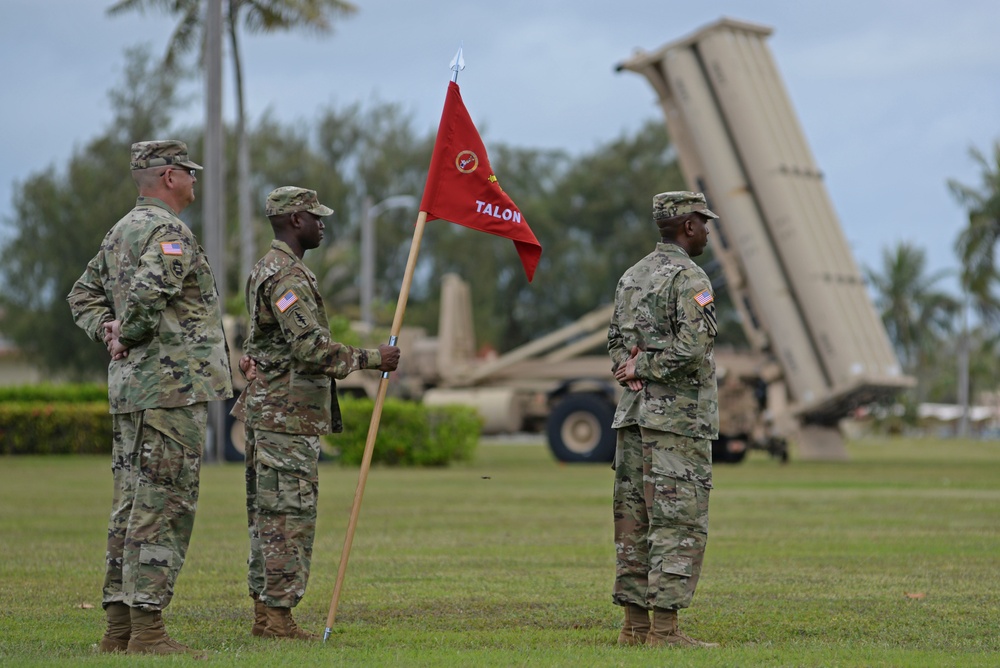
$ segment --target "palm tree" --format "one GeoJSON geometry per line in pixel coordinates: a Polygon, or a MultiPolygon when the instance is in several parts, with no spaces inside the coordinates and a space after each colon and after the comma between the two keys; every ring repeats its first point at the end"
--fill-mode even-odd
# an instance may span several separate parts
{"type": "MultiPolygon", "coordinates": [[[[225,22],[231,48],[237,108],[237,194],[240,237],[240,276],[248,276],[256,259],[254,227],[251,218],[251,207],[249,149],[247,138],[242,62],[239,40],[239,24],[250,34],[281,32],[300,28],[319,33],[329,33],[333,30],[332,17],[349,17],[358,10],[354,5],[342,0],[223,0],[226,11],[225,22]]],[[[206,0],[119,0],[106,10],[111,16],[133,11],[158,10],[179,18],[167,48],[163,64],[170,69],[176,69],[182,57],[196,46],[203,50],[204,40],[204,24],[206,0]]]]}
{"type": "Polygon", "coordinates": [[[952,180],[947,183],[953,194],[968,210],[969,224],[960,234],[955,246],[962,264],[961,280],[963,288],[984,321],[995,322],[1000,319],[1000,300],[993,291],[999,279],[996,254],[997,244],[1000,239],[1000,142],[996,142],[993,147],[992,164],[982,152],[974,148],[970,149],[970,156],[982,167],[982,187],[980,191],[952,180]]]}
{"type": "MultiPolygon", "coordinates": [[[[948,184],[954,196],[968,209],[969,221],[968,227],[961,232],[954,247],[962,263],[961,284],[965,294],[984,323],[994,323],[1000,319],[1000,303],[993,289],[998,279],[996,256],[997,243],[1000,238],[1000,141],[993,146],[992,165],[984,154],[975,148],[970,149],[970,155],[982,168],[983,190],[979,191],[950,179],[948,184]]],[[[964,436],[968,426],[968,403],[970,395],[970,339],[967,325],[962,331],[959,382],[959,395],[965,409],[960,427],[960,434],[964,436]]]]}
{"type": "Polygon", "coordinates": [[[906,370],[919,376],[919,372],[927,367],[931,358],[938,349],[941,341],[952,331],[954,319],[960,306],[955,298],[936,289],[935,285],[947,272],[942,272],[926,275],[926,252],[904,241],[894,248],[884,249],[882,274],[866,267],[866,277],[874,292],[876,307],[880,312],[888,333],[894,344],[906,370]]]}

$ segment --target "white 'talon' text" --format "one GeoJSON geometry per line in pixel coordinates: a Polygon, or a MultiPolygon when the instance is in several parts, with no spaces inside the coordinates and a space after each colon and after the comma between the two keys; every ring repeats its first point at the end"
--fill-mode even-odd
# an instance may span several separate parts
{"type": "Polygon", "coordinates": [[[477,212],[486,215],[505,221],[517,223],[521,223],[521,213],[513,209],[500,207],[502,205],[488,203],[480,200],[476,200],[476,208],[477,212]]]}

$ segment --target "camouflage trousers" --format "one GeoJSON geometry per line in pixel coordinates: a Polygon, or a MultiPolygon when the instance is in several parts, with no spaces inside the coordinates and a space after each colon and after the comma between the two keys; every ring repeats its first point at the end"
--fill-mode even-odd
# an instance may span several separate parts
{"type": "Polygon", "coordinates": [[[690,606],[701,571],[707,541],[709,495],[711,487],[711,441],[628,425],[617,430],[613,511],[616,554],[616,575],[612,600],[618,605],[634,604],[647,608],[681,609],[690,606]]]}
{"type": "Polygon", "coordinates": [[[248,585],[251,596],[258,596],[268,607],[295,607],[303,597],[308,581],[317,517],[319,437],[256,430],[246,425],[246,475],[247,507],[250,548],[248,563],[248,585]]]}
{"type": "Polygon", "coordinates": [[[204,402],[192,406],[173,408],[155,408],[129,413],[113,415],[113,442],[112,469],[114,481],[114,495],[107,536],[106,569],[102,599],[104,606],[117,602],[149,611],[161,610],[168,605],[173,595],[175,582],[183,564],[192,533],[197,505],[202,451],[207,429],[207,407],[204,402]]]}

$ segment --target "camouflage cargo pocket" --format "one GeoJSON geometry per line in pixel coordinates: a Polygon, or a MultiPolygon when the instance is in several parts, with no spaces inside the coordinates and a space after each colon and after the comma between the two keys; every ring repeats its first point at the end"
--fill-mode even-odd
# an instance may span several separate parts
{"type": "Polygon", "coordinates": [[[197,490],[199,484],[201,456],[200,451],[201,441],[197,441],[198,450],[183,442],[205,432],[187,424],[195,422],[190,417],[191,411],[183,409],[148,409],[144,411],[140,433],[139,464],[142,475],[152,484],[187,492],[197,490]],[[193,428],[195,435],[190,434],[193,428]]]}
{"type": "Polygon", "coordinates": [[[175,555],[174,551],[167,547],[148,543],[140,546],[139,564],[151,566],[157,568],[169,569],[173,567],[175,563],[175,555]]]}
{"type": "Polygon", "coordinates": [[[279,471],[264,465],[257,464],[257,492],[258,506],[262,511],[275,513],[288,514],[311,509],[315,504],[315,491],[313,483],[285,472],[279,471]]]}
{"type": "Polygon", "coordinates": [[[137,571],[133,574],[129,574],[125,577],[132,581],[130,587],[126,582],[125,589],[134,589],[136,602],[162,603],[164,594],[168,602],[172,592],[173,584],[182,561],[173,550],[167,547],[153,544],[145,544],[140,547],[137,571]]]}
{"type": "Polygon", "coordinates": [[[698,532],[708,534],[708,506],[709,490],[699,484],[660,473],[653,467],[655,491],[653,506],[653,525],[658,526],[672,526],[685,527],[698,532]]]}
{"type": "Polygon", "coordinates": [[[665,573],[677,576],[686,577],[691,577],[693,574],[693,559],[687,556],[675,555],[665,555],[661,564],[660,570],[665,573]]]}
{"type": "Polygon", "coordinates": [[[255,451],[257,479],[258,505],[262,511],[281,513],[293,513],[304,510],[312,510],[315,506],[318,482],[318,437],[258,431],[254,432],[256,439],[255,451]]]}

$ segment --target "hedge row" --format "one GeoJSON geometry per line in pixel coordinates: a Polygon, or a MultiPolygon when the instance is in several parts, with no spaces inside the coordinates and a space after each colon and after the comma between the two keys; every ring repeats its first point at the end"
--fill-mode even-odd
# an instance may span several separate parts
{"type": "MultiPolygon", "coordinates": [[[[437,466],[472,458],[480,434],[480,421],[474,409],[458,406],[425,407],[416,403],[390,399],[385,402],[372,462],[390,465],[413,466],[437,466]]],[[[112,440],[112,420],[105,400],[86,402],[5,402],[0,405],[0,455],[37,454],[87,454],[110,453],[112,440]]],[[[343,397],[340,402],[345,425],[344,433],[326,437],[326,455],[346,465],[359,465],[362,459],[373,408],[372,400],[343,397]]]]}
{"type": "MultiPolygon", "coordinates": [[[[413,402],[390,398],[385,400],[371,463],[410,466],[436,466],[445,465],[452,461],[464,461],[472,458],[480,436],[481,422],[475,408],[463,406],[425,406],[413,402]]],[[[341,397],[340,402],[344,425],[343,433],[326,436],[327,454],[346,465],[361,465],[374,405],[373,400],[341,397]]]]}
{"type": "Polygon", "coordinates": [[[0,403],[0,454],[87,454],[110,453],[112,445],[112,419],[108,412],[108,404],[106,398],[102,401],[53,403],[36,401],[12,403],[0,403]]]}
{"type": "Polygon", "coordinates": [[[106,408],[108,399],[108,389],[105,384],[95,383],[71,384],[47,384],[12,386],[0,386],[0,402],[64,402],[73,403],[104,402],[106,408]]]}

